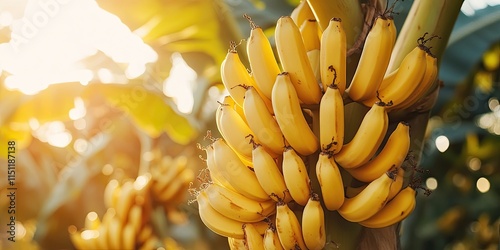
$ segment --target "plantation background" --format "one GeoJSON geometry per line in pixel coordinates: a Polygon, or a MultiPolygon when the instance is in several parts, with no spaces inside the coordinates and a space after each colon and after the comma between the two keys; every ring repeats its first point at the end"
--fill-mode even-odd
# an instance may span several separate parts
{"type": "MultiPolygon", "coordinates": [[[[230,41],[240,41],[249,35],[250,27],[243,14],[247,14],[272,37],[274,25],[279,16],[288,15],[297,4],[298,0],[231,0],[221,1],[199,0],[178,1],[143,0],[28,1],[2,0],[0,6],[0,164],[6,166],[7,141],[16,140],[17,176],[17,249],[71,249],[68,230],[71,225],[81,228],[88,212],[104,213],[103,189],[111,179],[125,180],[146,172],[164,156],[185,157],[187,166],[197,174],[205,167],[196,143],[202,143],[207,130],[217,135],[213,112],[224,94],[218,68],[227,51],[230,41]]],[[[498,1],[465,1],[442,59],[439,77],[444,83],[432,112],[423,145],[421,168],[425,170],[424,185],[434,191],[429,197],[419,194],[416,211],[402,224],[402,249],[498,249],[500,220],[500,39],[500,6],[498,1]]],[[[179,204],[177,213],[170,214],[159,208],[152,216],[159,235],[185,249],[227,249],[226,240],[210,232],[199,220],[195,203],[187,203],[192,197],[186,190],[186,201],[179,204]]],[[[5,234],[8,209],[6,167],[2,167],[0,183],[0,237],[0,249],[13,249],[5,234]]],[[[395,13],[396,26],[400,29],[413,1],[396,2],[395,13]]],[[[201,182],[194,178],[193,187],[199,186],[201,182]]]]}

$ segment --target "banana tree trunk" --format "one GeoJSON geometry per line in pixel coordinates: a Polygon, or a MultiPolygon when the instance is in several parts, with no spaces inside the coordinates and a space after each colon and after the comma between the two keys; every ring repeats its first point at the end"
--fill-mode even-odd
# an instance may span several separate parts
{"type": "MultiPolygon", "coordinates": [[[[399,32],[397,41],[392,55],[389,72],[396,68],[408,52],[416,46],[418,38],[423,36],[425,32],[432,36],[438,36],[425,45],[432,47],[432,52],[439,60],[444,50],[461,7],[463,0],[415,0],[402,28],[399,32]]],[[[357,224],[346,221],[336,212],[326,212],[325,217],[327,223],[326,227],[327,237],[327,249],[357,249],[361,250],[376,249],[400,249],[399,236],[401,223],[380,229],[373,229],[365,228],[357,224]]],[[[361,26],[371,23],[374,13],[369,11],[370,5],[363,8],[358,5],[353,5],[353,1],[341,0],[335,1],[307,0],[320,23],[324,23],[336,14],[340,14],[349,21],[350,28],[346,28],[346,33],[351,45],[357,43],[352,39],[363,40],[366,33],[361,26]],[[357,20],[353,17],[359,17],[361,9],[365,9],[366,21],[361,14],[361,20],[357,20]],[[340,6],[342,7],[342,11],[333,11],[340,6]]],[[[391,123],[396,124],[403,119],[410,124],[412,141],[410,150],[414,153],[415,159],[418,165],[422,150],[425,131],[428,121],[430,111],[437,97],[439,86],[419,103],[419,110],[411,109],[391,115],[391,123]]],[[[347,108],[352,115],[350,122],[355,123],[360,121],[368,109],[354,103],[347,108]]],[[[346,138],[355,133],[352,128],[357,126],[350,125],[346,127],[346,138]]],[[[314,188],[319,187],[315,174],[310,173],[314,188]]],[[[314,169],[315,159],[307,159],[310,164],[309,169],[314,169]]],[[[350,65],[357,65],[351,61],[360,57],[355,54],[350,57],[350,65]]],[[[377,6],[378,1],[370,1],[372,6],[377,6]]],[[[375,14],[380,11],[375,8],[375,14]]],[[[353,68],[347,70],[353,72],[353,68]]]]}

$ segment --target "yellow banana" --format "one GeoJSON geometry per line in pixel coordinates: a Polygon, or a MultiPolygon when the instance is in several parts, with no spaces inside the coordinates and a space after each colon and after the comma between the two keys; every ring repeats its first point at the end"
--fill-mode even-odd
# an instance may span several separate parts
{"type": "Polygon", "coordinates": [[[90,241],[94,239],[85,238],[82,236],[83,232],[75,231],[70,231],[69,234],[71,242],[75,248],[76,249],[90,249],[95,248],[92,243],[94,243],[90,241]]]}
{"type": "Polygon", "coordinates": [[[394,172],[396,173],[395,178],[395,180],[391,186],[388,197],[388,201],[392,200],[401,190],[403,186],[404,182],[404,178],[405,172],[404,168],[400,167],[396,169],[395,168],[393,174],[394,172]]]}
{"type": "Polygon", "coordinates": [[[392,168],[399,168],[405,159],[409,151],[410,143],[409,125],[403,122],[400,122],[390,136],[380,153],[371,160],[363,165],[357,168],[347,170],[353,177],[362,182],[370,182],[378,177],[392,168]]]}
{"type": "Polygon", "coordinates": [[[268,216],[275,212],[275,202],[271,200],[261,202],[250,199],[238,193],[223,187],[216,184],[209,184],[205,189],[208,201],[214,209],[225,216],[237,221],[246,222],[256,222],[264,220],[268,216]]]}
{"type": "Polygon", "coordinates": [[[275,116],[279,126],[285,138],[292,147],[299,153],[303,155],[309,155],[315,152],[318,148],[318,140],[312,131],[307,122],[302,111],[297,93],[291,82],[290,74],[285,72],[278,75],[272,92],[272,103],[274,103],[273,107],[275,116]]]}
{"type": "Polygon", "coordinates": [[[154,181],[152,187],[153,194],[156,196],[154,197],[161,200],[159,201],[167,201],[160,198],[165,191],[171,183],[175,181],[178,176],[186,169],[186,166],[182,164],[178,164],[170,163],[163,173],[158,173],[158,175],[154,176],[154,181]]]}
{"type": "Polygon", "coordinates": [[[249,128],[253,131],[254,137],[275,155],[279,155],[283,152],[284,146],[283,134],[277,122],[272,115],[267,109],[261,97],[253,87],[249,87],[245,94],[243,110],[244,108],[244,113],[247,118],[249,128]]]}
{"type": "Polygon", "coordinates": [[[221,104],[218,109],[220,110],[219,125],[219,129],[225,140],[230,147],[240,156],[249,161],[251,160],[252,154],[252,146],[249,142],[248,136],[251,135],[253,136],[253,132],[237,112],[230,106],[225,104],[221,104]]]}
{"type": "Polygon", "coordinates": [[[347,91],[351,99],[357,102],[375,98],[377,92],[386,72],[395,42],[396,35],[396,29],[392,17],[379,16],[375,21],[373,26],[367,35],[359,62],[349,87],[346,91],[347,91]]]}
{"type": "Polygon", "coordinates": [[[214,171],[219,172],[231,185],[239,193],[249,198],[259,201],[265,201],[270,199],[267,193],[261,187],[254,172],[241,161],[233,150],[227,145],[223,139],[218,139],[213,143],[215,166],[214,171]]]}
{"type": "Polygon", "coordinates": [[[323,249],[326,243],[326,235],[325,228],[324,211],[321,205],[319,197],[317,194],[313,193],[310,198],[308,202],[304,208],[302,216],[302,231],[305,244],[309,250],[318,250],[323,249]]]}
{"type": "Polygon", "coordinates": [[[111,221],[108,228],[109,232],[109,242],[108,240],[109,248],[107,249],[123,249],[122,242],[123,238],[122,237],[122,224],[118,218],[114,217],[111,221]]]}
{"type": "Polygon", "coordinates": [[[393,179],[386,173],[383,173],[380,177],[368,184],[366,188],[357,195],[352,198],[346,198],[342,206],[337,210],[342,217],[349,221],[354,222],[358,222],[363,221],[369,218],[375,214],[383,208],[386,203],[390,188],[391,184],[393,183],[393,179]]]}
{"type": "Polygon", "coordinates": [[[287,187],[285,183],[283,175],[280,170],[274,158],[258,143],[254,143],[253,146],[252,160],[255,174],[259,182],[262,187],[270,197],[276,201],[288,202],[292,199],[288,192],[287,187]]]}
{"type": "Polygon", "coordinates": [[[320,75],[323,91],[327,91],[328,86],[335,83],[340,92],[341,96],[343,94],[346,88],[346,58],[347,48],[346,35],[340,19],[338,18],[331,18],[327,27],[322,34],[321,38],[320,57],[320,75]]]}
{"type": "Polygon", "coordinates": [[[315,50],[308,51],[307,54],[308,59],[312,68],[317,82],[320,83],[321,79],[320,70],[320,50],[318,49],[313,49],[315,50]]]}
{"type": "Polygon", "coordinates": [[[314,19],[315,17],[309,6],[309,5],[306,0],[301,0],[299,4],[295,7],[290,16],[296,25],[299,27],[307,20],[310,19],[314,19]]]}
{"type": "Polygon", "coordinates": [[[437,58],[430,53],[426,53],[425,58],[426,56],[426,67],[424,75],[421,80],[418,84],[413,92],[408,98],[404,100],[400,107],[397,109],[404,109],[408,108],[414,104],[422,98],[435,84],[438,75],[438,71],[437,58]]]}
{"type": "Polygon", "coordinates": [[[263,237],[263,242],[264,250],[283,250],[283,246],[282,246],[277,233],[276,228],[273,223],[270,223],[268,228],[267,228],[263,237]]]}
{"type": "Polygon", "coordinates": [[[297,25],[299,28],[303,41],[305,48],[306,51],[319,50],[320,48],[320,44],[319,29],[317,21],[314,19],[306,19],[301,25],[297,25]]]}
{"type": "Polygon", "coordinates": [[[145,222],[142,217],[143,215],[143,207],[139,205],[136,205],[132,206],[129,212],[127,221],[127,225],[130,225],[134,231],[134,235],[139,233],[140,232],[142,227],[145,222]]]}
{"type": "Polygon", "coordinates": [[[222,81],[225,87],[238,106],[243,106],[243,100],[245,92],[245,88],[239,87],[242,85],[251,86],[255,86],[255,81],[249,73],[243,63],[242,63],[236,50],[236,45],[232,44],[226,56],[221,65],[221,75],[222,81]]]}
{"type": "Polygon", "coordinates": [[[120,192],[120,186],[119,182],[115,179],[111,179],[108,183],[105,188],[104,193],[104,205],[109,208],[110,207],[115,207],[117,202],[118,197],[120,192]]]}
{"type": "Polygon", "coordinates": [[[84,227],[85,229],[92,230],[97,230],[101,224],[101,222],[99,216],[94,212],[89,212],[85,218],[84,227]]]}
{"type": "Polygon", "coordinates": [[[283,157],[282,168],[284,180],[290,194],[294,201],[299,204],[303,206],[307,203],[311,193],[310,180],[306,167],[301,157],[297,154],[293,148],[288,147],[284,149],[283,157]]]}
{"type": "Polygon", "coordinates": [[[250,224],[243,224],[244,236],[247,248],[250,250],[262,250],[264,249],[263,242],[263,237],[257,230],[254,225],[250,224]]]}
{"type": "Polygon", "coordinates": [[[371,228],[380,228],[389,226],[399,222],[406,218],[414,210],[416,203],[416,192],[414,188],[409,186],[402,190],[377,213],[366,220],[359,222],[363,226],[371,228]]]}
{"type": "Polygon", "coordinates": [[[208,195],[204,190],[200,190],[199,194],[197,196],[198,208],[200,217],[202,221],[205,225],[207,227],[215,233],[225,237],[229,237],[241,239],[244,238],[244,233],[242,227],[244,223],[239,221],[233,220],[218,212],[213,208],[209,202],[208,195]]]}
{"type": "Polygon", "coordinates": [[[228,237],[228,244],[230,248],[230,250],[246,250],[248,249],[246,245],[246,241],[243,237],[243,239],[238,239],[230,237],[228,237]]]}
{"type": "Polygon", "coordinates": [[[385,103],[376,102],[365,115],[356,133],[351,141],[343,146],[341,151],[335,155],[336,162],[344,168],[356,168],[368,162],[376,152],[382,142],[388,127],[388,116],[385,103]]]}
{"type": "MultiPolygon", "coordinates": [[[[351,198],[355,196],[365,189],[368,184],[363,184],[357,183],[355,184],[352,182],[356,180],[352,179],[353,180],[350,185],[347,185],[345,189],[345,197],[347,198],[351,198]]],[[[394,183],[390,186],[392,187],[395,183],[394,183]]]]}
{"type": "Polygon", "coordinates": [[[322,151],[319,156],[316,166],[316,173],[321,189],[324,204],[327,209],[331,211],[336,210],[341,207],[344,201],[344,187],[342,177],[339,169],[332,156],[327,151],[322,151]]]}
{"type": "Polygon", "coordinates": [[[121,222],[124,223],[126,222],[127,216],[130,209],[134,203],[135,197],[133,184],[131,181],[127,181],[122,185],[119,199],[115,208],[116,210],[116,216],[118,216],[119,217],[121,222]]]}
{"type": "Polygon", "coordinates": [[[289,207],[286,203],[279,202],[277,205],[276,219],[275,223],[277,231],[281,244],[284,249],[307,249],[303,237],[302,232],[301,225],[298,219],[294,213],[289,207]]]}
{"type": "Polygon", "coordinates": [[[194,178],[195,178],[194,173],[191,169],[186,168],[173,180],[172,180],[162,193],[158,196],[159,200],[164,201],[171,201],[182,187],[187,186],[185,185],[191,182],[192,182],[194,178]]]}
{"type": "Polygon", "coordinates": [[[134,231],[134,229],[132,225],[128,224],[124,226],[122,234],[123,234],[123,249],[135,249],[136,247],[136,231],[134,231]]]}
{"type": "Polygon", "coordinates": [[[321,100],[319,113],[320,131],[320,140],[321,150],[326,150],[335,154],[341,151],[344,141],[344,108],[342,96],[339,88],[334,84],[327,86],[326,91],[321,100]]]}
{"type": "Polygon", "coordinates": [[[265,98],[269,101],[271,98],[272,89],[276,77],[281,71],[276,60],[271,44],[261,28],[248,18],[251,26],[251,32],[247,44],[247,52],[250,65],[255,82],[265,98]]]}
{"type": "Polygon", "coordinates": [[[363,102],[367,107],[380,100],[387,102],[392,102],[392,106],[388,106],[388,110],[400,108],[406,99],[410,97],[410,96],[416,88],[418,84],[422,79],[425,73],[426,67],[426,55],[428,48],[423,45],[418,45],[409,53],[405,57],[391,83],[387,85],[387,87],[378,91],[378,96],[364,100],[363,102]]]}
{"type": "Polygon", "coordinates": [[[386,87],[391,84],[397,74],[398,70],[398,68],[390,73],[385,75],[384,78],[381,83],[379,87],[379,91],[381,89],[387,88],[386,87]]]}
{"type": "Polygon", "coordinates": [[[299,28],[297,26],[289,16],[285,16],[278,19],[275,31],[275,38],[278,55],[284,71],[289,72],[291,81],[295,89],[299,99],[306,104],[318,104],[321,98],[321,91],[308,59],[307,54],[299,28]]]}

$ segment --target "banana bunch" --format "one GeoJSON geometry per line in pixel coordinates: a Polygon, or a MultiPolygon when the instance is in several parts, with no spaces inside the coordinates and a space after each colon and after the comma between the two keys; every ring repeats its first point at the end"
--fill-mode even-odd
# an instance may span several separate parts
{"type": "Polygon", "coordinates": [[[416,42],[415,49],[408,54],[397,69],[392,72],[387,71],[396,39],[396,29],[392,17],[384,14],[377,17],[367,35],[353,79],[347,79],[347,52],[346,35],[341,18],[332,18],[326,27],[320,27],[306,1],[302,1],[291,15],[278,18],[274,35],[277,55],[262,30],[249,16],[245,16],[250,23],[251,31],[246,46],[250,69],[246,69],[238,54],[238,45],[232,43],[221,69],[222,79],[229,95],[225,96],[216,112],[216,123],[222,138],[209,137],[211,142],[202,148],[205,152],[210,179],[197,190],[196,199],[201,220],[212,231],[227,238],[230,249],[323,249],[328,242],[324,218],[330,213],[339,213],[345,220],[371,228],[385,227],[400,222],[414,210],[417,184],[404,185],[405,170],[403,165],[410,151],[410,126],[403,121],[390,121],[390,112],[410,109],[435,88],[437,73],[437,60],[425,45],[428,40],[425,35],[416,42]],[[366,106],[367,111],[352,138],[344,138],[345,127],[350,125],[345,117],[345,101],[353,101],[366,106]],[[317,186],[310,182],[317,181],[317,186]]]}
{"type": "Polygon", "coordinates": [[[105,189],[104,196],[105,203],[108,208],[100,220],[96,212],[89,212],[86,217],[84,228],[78,232],[74,226],[70,232],[70,238],[75,248],[80,249],[155,249],[164,245],[162,241],[154,234],[153,229],[149,222],[152,206],[150,192],[152,181],[151,174],[138,176],[134,181],[130,180],[120,184],[116,179],[109,182],[105,189]]]}

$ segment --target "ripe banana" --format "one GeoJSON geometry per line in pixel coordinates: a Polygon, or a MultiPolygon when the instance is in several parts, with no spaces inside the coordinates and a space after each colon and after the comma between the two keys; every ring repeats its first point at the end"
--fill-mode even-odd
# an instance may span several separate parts
{"type": "Polygon", "coordinates": [[[125,223],[127,218],[128,213],[130,209],[134,203],[135,197],[133,183],[129,181],[122,184],[120,195],[117,204],[118,205],[114,208],[116,209],[116,214],[122,223],[125,223]]]}
{"type": "MultiPolygon", "coordinates": [[[[198,203],[198,208],[200,217],[202,221],[205,225],[207,227],[215,233],[225,237],[229,237],[241,239],[244,238],[244,233],[242,227],[244,223],[239,221],[233,220],[218,212],[210,205],[207,193],[203,190],[200,190],[198,195],[196,199],[198,203]]],[[[257,223],[263,223],[267,228],[267,224],[264,222],[259,222],[257,223]]]]}
{"type": "Polygon", "coordinates": [[[342,149],[335,157],[336,162],[344,168],[356,168],[368,162],[376,152],[382,142],[388,127],[388,115],[386,109],[386,104],[382,102],[376,102],[365,115],[356,133],[351,141],[342,147],[342,149]]]}
{"type": "Polygon", "coordinates": [[[388,201],[392,200],[402,189],[404,183],[404,179],[405,171],[403,167],[399,167],[393,171],[392,169],[391,172],[395,173],[395,180],[391,186],[388,197],[388,201]]]}
{"type": "Polygon", "coordinates": [[[251,199],[259,201],[265,201],[270,199],[267,193],[261,187],[254,172],[241,161],[233,150],[227,145],[223,139],[218,139],[213,142],[214,152],[215,166],[214,170],[220,173],[231,185],[239,193],[251,199]]]}
{"type": "Polygon", "coordinates": [[[134,205],[130,210],[128,216],[127,223],[132,229],[134,233],[134,235],[139,234],[143,225],[145,222],[142,217],[143,215],[143,207],[139,205],[134,205]]]}
{"type": "Polygon", "coordinates": [[[320,56],[320,70],[321,82],[323,87],[323,91],[327,91],[328,86],[335,83],[340,92],[341,96],[343,94],[346,88],[346,58],[347,48],[346,35],[340,19],[338,18],[331,18],[327,27],[323,32],[321,37],[320,56]]]}
{"type": "Polygon", "coordinates": [[[246,245],[246,241],[243,237],[243,239],[238,239],[230,237],[228,237],[228,244],[230,248],[230,250],[246,250],[248,249],[246,245]]]}
{"type": "Polygon", "coordinates": [[[260,89],[264,97],[269,101],[271,98],[272,89],[276,77],[281,71],[279,67],[271,45],[268,39],[264,33],[261,27],[257,26],[253,21],[249,20],[251,27],[251,32],[247,44],[247,53],[253,77],[254,77],[256,86],[260,89]]]}
{"type": "Polygon", "coordinates": [[[109,239],[108,243],[109,245],[108,249],[124,249],[121,245],[123,239],[122,236],[122,224],[118,218],[114,217],[111,221],[109,225],[109,239]]]}
{"type": "Polygon", "coordinates": [[[416,203],[416,192],[414,188],[409,186],[402,190],[378,212],[374,215],[368,219],[363,221],[359,222],[363,226],[371,228],[380,228],[389,226],[399,222],[406,218],[414,210],[416,203]]]}
{"type": "Polygon", "coordinates": [[[378,96],[363,100],[363,102],[367,107],[380,100],[387,102],[392,102],[392,105],[387,108],[390,110],[400,108],[404,102],[413,92],[421,81],[425,73],[426,65],[426,55],[428,48],[423,45],[418,45],[409,53],[405,57],[391,83],[387,85],[387,87],[378,91],[378,96]]]}
{"type": "Polygon", "coordinates": [[[311,193],[310,180],[306,167],[301,157],[297,154],[293,148],[288,147],[284,149],[283,157],[282,168],[284,180],[290,194],[294,201],[302,206],[306,205],[311,193]]]}
{"type": "Polygon", "coordinates": [[[276,228],[272,222],[271,222],[266,230],[264,235],[263,238],[263,242],[264,250],[284,250],[279,239],[276,228]]]}
{"type": "MultiPolygon", "coordinates": [[[[275,155],[279,155],[283,153],[284,144],[283,135],[277,122],[274,118],[272,114],[268,111],[262,98],[253,87],[249,87],[246,91],[243,106],[244,113],[247,118],[248,126],[252,130],[255,137],[261,143],[275,155]]],[[[273,80],[273,84],[276,77],[275,75],[273,80]]]]}
{"type": "Polygon", "coordinates": [[[252,224],[243,224],[244,236],[245,241],[246,245],[249,250],[262,250],[264,249],[263,242],[263,237],[252,224]]]}
{"type": "Polygon", "coordinates": [[[336,210],[341,207],[344,202],[344,187],[342,177],[340,171],[331,154],[325,151],[322,151],[319,156],[316,166],[316,173],[321,189],[324,204],[327,209],[331,211],[336,210]]]}
{"type": "Polygon", "coordinates": [[[180,192],[177,191],[185,189],[184,188],[189,186],[189,185],[193,180],[195,178],[194,173],[191,169],[185,168],[182,172],[177,175],[175,179],[170,182],[169,184],[157,197],[159,201],[168,201],[172,202],[175,195],[179,193],[180,192]]]}
{"type": "Polygon", "coordinates": [[[223,136],[228,145],[240,156],[249,161],[251,160],[252,154],[252,146],[249,142],[248,136],[251,135],[253,136],[253,132],[237,112],[230,106],[225,104],[221,104],[218,109],[220,110],[219,125],[219,130],[223,136]]]}
{"type": "Polygon", "coordinates": [[[320,140],[321,150],[326,150],[335,154],[341,151],[344,141],[344,108],[342,96],[339,88],[334,84],[327,86],[326,91],[321,100],[319,111],[320,133],[320,140]]]}
{"type": "Polygon", "coordinates": [[[375,97],[387,69],[396,37],[396,29],[392,17],[378,16],[373,26],[367,35],[359,62],[349,87],[346,91],[347,91],[351,99],[358,102],[370,99],[375,97]]]}
{"type": "Polygon", "coordinates": [[[241,85],[250,86],[255,86],[255,81],[249,73],[244,65],[241,61],[239,56],[236,50],[236,45],[233,43],[221,65],[221,75],[222,81],[225,87],[231,96],[234,100],[239,106],[243,106],[243,100],[245,92],[245,88],[240,87],[241,85]]]}
{"type": "Polygon", "coordinates": [[[252,160],[255,174],[261,186],[270,197],[276,201],[280,201],[287,202],[291,201],[292,197],[290,196],[285,183],[283,175],[280,170],[275,160],[260,144],[254,142],[253,147],[252,160]]]}
{"type": "Polygon", "coordinates": [[[314,50],[319,50],[320,48],[320,44],[319,29],[317,21],[314,19],[306,19],[301,25],[297,25],[299,28],[303,41],[306,52],[314,50]]]}
{"type": "Polygon", "coordinates": [[[311,68],[312,68],[317,82],[320,83],[321,79],[320,70],[320,50],[318,49],[313,49],[315,50],[308,51],[307,54],[308,59],[310,63],[311,68]]]}
{"type": "Polygon", "coordinates": [[[401,105],[398,109],[404,109],[408,108],[414,104],[422,98],[435,84],[438,74],[437,58],[430,53],[426,53],[425,58],[426,56],[426,67],[424,75],[421,80],[418,84],[413,92],[401,105]]]}
{"type": "Polygon", "coordinates": [[[394,180],[386,173],[383,173],[380,177],[368,184],[366,188],[357,195],[352,198],[346,198],[342,206],[337,210],[342,217],[349,221],[354,222],[358,222],[366,220],[375,214],[383,208],[387,202],[387,198],[389,193],[390,187],[394,180]]]}
{"type": "Polygon", "coordinates": [[[104,193],[104,205],[109,208],[110,207],[114,207],[116,206],[120,191],[121,188],[119,182],[115,179],[109,181],[105,188],[104,193]]]}
{"type": "Polygon", "coordinates": [[[213,183],[217,184],[231,190],[236,192],[236,190],[222,174],[222,172],[218,170],[216,165],[215,164],[215,160],[214,149],[212,144],[211,144],[207,146],[202,149],[206,152],[206,161],[207,167],[210,173],[210,177],[213,183]]]}
{"type": "Polygon", "coordinates": [[[326,243],[326,239],[325,224],[323,207],[321,205],[319,197],[317,194],[313,193],[310,198],[303,210],[302,219],[302,232],[305,244],[309,250],[318,250],[323,249],[326,243]]]}
{"type": "Polygon", "coordinates": [[[274,113],[279,126],[285,138],[292,147],[299,153],[303,155],[309,155],[315,152],[318,148],[318,140],[312,131],[303,114],[297,94],[300,90],[296,91],[291,82],[291,74],[285,72],[278,75],[272,92],[272,103],[277,105],[273,105],[274,113]]]}
{"type": "Polygon", "coordinates": [[[409,125],[403,122],[400,122],[390,136],[380,153],[371,160],[363,165],[357,168],[347,170],[353,177],[362,182],[370,182],[379,177],[384,173],[388,171],[392,168],[399,168],[405,159],[409,151],[410,143],[409,125]]]}
{"type": "Polygon", "coordinates": [[[238,193],[223,187],[216,184],[209,184],[204,190],[211,206],[217,211],[227,217],[242,222],[256,222],[264,220],[268,216],[275,212],[275,202],[271,200],[262,202],[256,201],[248,198],[238,193]]]}
{"type": "Polygon", "coordinates": [[[279,202],[277,205],[276,218],[275,224],[280,241],[284,249],[307,249],[303,237],[302,232],[301,225],[298,219],[294,213],[289,207],[286,203],[279,202]]]}
{"type": "Polygon", "coordinates": [[[315,17],[309,5],[306,0],[301,0],[299,4],[295,7],[290,16],[296,25],[299,27],[303,24],[303,22],[309,19],[314,19],[315,17]]]}
{"type": "Polygon", "coordinates": [[[318,104],[321,98],[321,91],[311,67],[299,28],[297,26],[289,16],[285,16],[278,19],[275,31],[275,41],[280,61],[284,71],[289,72],[291,81],[295,89],[299,99],[306,104],[318,104]]]}
{"type": "Polygon", "coordinates": [[[123,233],[123,249],[135,249],[136,245],[136,231],[134,231],[134,229],[132,225],[128,224],[123,227],[122,235],[123,233]]]}

